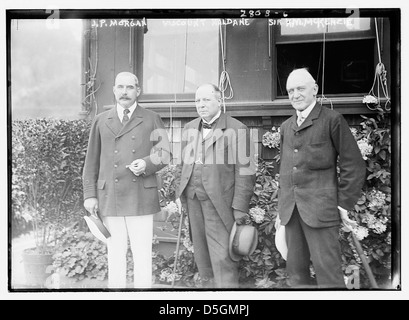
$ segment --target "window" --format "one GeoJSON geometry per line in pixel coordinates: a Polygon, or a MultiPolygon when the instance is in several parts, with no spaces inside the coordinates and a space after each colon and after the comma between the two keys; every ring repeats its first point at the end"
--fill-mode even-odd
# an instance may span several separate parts
{"type": "Polygon", "coordinates": [[[147,28],[140,43],[142,43],[142,70],[138,70],[142,85],[142,100],[163,100],[174,101],[176,94],[179,99],[189,97],[193,99],[193,94],[199,85],[206,82],[218,83],[219,69],[219,20],[215,19],[147,19],[147,28]]]}
{"type": "Polygon", "coordinates": [[[308,67],[311,73],[315,78],[319,86],[319,94],[332,95],[338,94],[351,95],[366,93],[372,86],[375,65],[374,58],[375,39],[373,21],[369,18],[342,19],[334,18],[324,18],[320,19],[306,18],[304,19],[285,19],[277,20],[275,29],[276,77],[275,90],[277,98],[287,96],[286,87],[286,79],[289,73],[295,68],[308,67]]]}

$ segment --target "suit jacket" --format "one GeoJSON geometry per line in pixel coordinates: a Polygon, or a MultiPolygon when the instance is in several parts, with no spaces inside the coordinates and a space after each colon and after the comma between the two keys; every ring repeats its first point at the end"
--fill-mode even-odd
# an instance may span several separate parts
{"type": "Polygon", "coordinates": [[[300,215],[304,222],[312,227],[328,227],[340,224],[338,205],[347,210],[351,210],[360,196],[362,187],[366,176],[366,166],[356,142],[344,117],[337,112],[324,107],[316,103],[312,111],[299,128],[296,122],[296,114],[288,119],[280,127],[281,139],[280,179],[279,198],[279,213],[282,225],[286,225],[290,219],[296,204],[300,215]],[[337,174],[337,158],[340,171],[338,178],[337,174]]]}
{"type": "Polygon", "coordinates": [[[98,197],[100,216],[129,216],[153,214],[160,211],[157,183],[156,172],[168,164],[170,160],[169,143],[167,134],[160,116],[154,112],[144,109],[138,104],[129,121],[123,126],[118,117],[116,108],[98,114],[93,121],[90,133],[83,174],[83,185],[84,199],[98,197]],[[147,166],[144,174],[137,177],[125,166],[137,159],[144,159],[147,166]]]}
{"type": "MultiPolygon", "coordinates": [[[[204,158],[202,170],[202,180],[203,186],[209,198],[212,202],[221,218],[229,233],[234,223],[233,208],[247,213],[249,209],[249,203],[254,190],[255,179],[254,147],[253,142],[250,138],[249,130],[244,124],[228,115],[222,113],[212,133],[203,139],[204,149],[204,158]]],[[[187,200],[184,192],[192,174],[194,163],[196,159],[196,152],[200,126],[201,118],[199,117],[190,122],[185,125],[182,135],[182,162],[183,164],[178,194],[183,204],[187,200]]]]}

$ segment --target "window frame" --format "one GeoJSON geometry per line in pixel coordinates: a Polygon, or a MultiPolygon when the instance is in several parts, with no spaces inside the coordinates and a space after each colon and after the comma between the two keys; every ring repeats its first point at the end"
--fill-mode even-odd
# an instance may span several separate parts
{"type": "MultiPolygon", "coordinates": [[[[281,35],[281,24],[277,24],[273,26],[268,26],[274,30],[270,31],[270,36],[271,46],[270,44],[272,67],[271,90],[272,96],[271,98],[273,102],[278,103],[288,101],[288,96],[279,96],[277,90],[277,66],[278,64],[277,45],[284,44],[311,43],[323,43],[323,33],[292,35],[281,35]]],[[[333,33],[325,33],[325,42],[335,42],[357,40],[375,39],[375,48],[376,46],[375,19],[370,17],[370,27],[368,30],[358,31],[345,31],[333,33]]],[[[348,99],[355,98],[362,100],[362,93],[337,93],[335,94],[324,94],[328,98],[335,98],[341,101],[343,96],[348,99]]],[[[374,53],[374,62],[373,69],[377,65],[377,59],[376,47],[374,53]]]]}
{"type": "MultiPolygon", "coordinates": [[[[190,102],[194,103],[195,99],[195,93],[166,93],[162,94],[156,93],[146,93],[142,90],[140,95],[137,100],[142,103],[177,103],[190,102]]],[[[134,62],[135,69],[134,71],[138,78],[140,84],[143,84],[143,70],[144,48],[144,33],[143,29],[138,29],[134,36],[135,40],[134,42],[136,47],[135,49],[134,62]]],[[[221,51],[219,45],[218,50],[217,81],[219,82],[220,77],[220,73],[222,69],[222,58],[221,51]]],[[[218,41],[220,44],[220,33],[218,33],[218,41]]]]}

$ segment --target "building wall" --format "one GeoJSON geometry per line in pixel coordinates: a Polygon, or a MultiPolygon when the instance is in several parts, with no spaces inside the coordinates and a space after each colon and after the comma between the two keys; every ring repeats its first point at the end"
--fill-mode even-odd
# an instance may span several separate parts
{"type": "MultiPolygon", "coordinates": [[[[275,151],[261,146],[261,138],[263,134],[274,126],[279,127],[282,122],[294,113],[287,99],[276,99],[273,85],[274,49],[271,40],[271,32],[266,19],[254,19],[249,26],[226,26],[224,44],[225,60],[220,59],[220,71],[227,70],[229,74],[234,92],[232,100],[226,100],[226,111],[249,126],[258,142],[258,154],[265,159],[272,159],[275,155],[275,151]]],[[[98,28],[97,34],[91,30],[87,41],[88,49],[88,55],[92,61],[98,61],[96,76],[96,84],[99,88],[95,95],[96,99],[97,110],[93,109],[91,114],[99,113],[112,107],[114,103],[112,88],[116,73],[123,71],[130,71],[138,74],[142,58],[138,55],[139,40],[143,30],[116,25],[109,28],[98,28]]],[[[154,110],[160,114],[173,137],[174,149],[180,148],[180,132],[184,125],[197,116],[193,99],[182,101],[140,101],[142,106],[154,110]]],[[[351,125],[358,125],[361,121],[360,115],[373,113],[362,102],[363,96],[346,95],[333,97],[329,100],[324,101],[324,105],[331,107],[343,114],[351,125]]],[[[382,53],[386,68],[390,69],[389,26],[387,18],[383,24],[382,53]]],[[[374,47],[374,55],[377,55],[374,47]]]]}

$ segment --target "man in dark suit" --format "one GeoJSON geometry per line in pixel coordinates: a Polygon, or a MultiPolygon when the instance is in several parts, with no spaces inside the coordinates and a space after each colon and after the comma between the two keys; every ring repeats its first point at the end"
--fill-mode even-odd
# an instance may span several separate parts
{"type": "Polygon", "coordinates": [[[338,241],[340,222],[355,226],[355,221],[349,219],[347,211],[353,208],[360,195],[366,174],[366,167],[356,142],[345,119],[339,113],[322,106],[316,102],[318,87],[310,73],[305,69],[296,69],[287,78],[287,90],[290,102],[297,113],[281,124],[281,150],[280,173],[279,212],[281,224],[285,225],[288,250],[287,259],[287,270],[292,287],[310,286],[310,260],[314,268],[318,286],[324,288],[345,288],[343,275],[340,245],[338,241]],[[337,176],[337,164],[339,168],[339,176],[337,176]]]}
{"type": "Polygon", "coordinates": [[[156,172],[168,164],[170,160],[169,145],[168,137],[162,121],[159,115],[138,105],[137,99],[140,94],[140,89],[137,77],[133,73],[124,72],[117,74],[113,90],[117,104],[113,109],[101,113],[94,117],[90,133],[88,147],[83,174],[84,208],[95,216],[97,211],[111,234],[107,241],[108,257],[108,287],[113,288],[126,288],[126,283],[128,236],[129,237],[134,263],[134,286],[149,288],[152,283],[152,256],[153,214],[160,211],[157,186],[156,172]]]}
{"type": "Polygon", "coordinates": [[[238,288],[238,262],[232,260],[229,254],[229,236],[235,220],[240,221],[248,211],[255,181],[254,147],[249,135],[249,129],[241,122],[222,112],[221,107],[221,92],[215,85],[206,84],[199,87],[196,92],[196,106],[199,117],[185,125],[182,135],[183,147],[182,161],[183,165],[179,189],[178,193],[182,202],[188,213],[194,249],[194,257],[205,287],[230,288],[238,288]]]}

